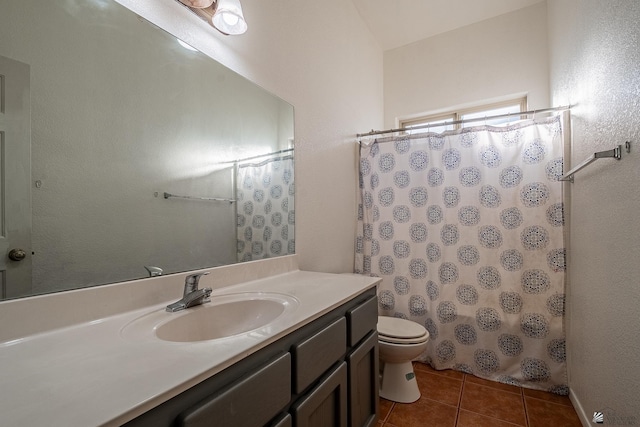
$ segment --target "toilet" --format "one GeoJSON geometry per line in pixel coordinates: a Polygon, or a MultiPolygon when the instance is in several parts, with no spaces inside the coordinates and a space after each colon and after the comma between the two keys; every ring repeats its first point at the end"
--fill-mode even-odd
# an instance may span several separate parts
{"type": "Polygon", "coordinates": [[[421,396],[415,377],[412,361],[426,350],[429,334],[423,326],[410,320],[385,316],[379,316],[377,325],[379,348],[379,354],[382,370],[380,389],[380,397],[391,401],[403,403],[411,403],[417,401],[421,396]]]}

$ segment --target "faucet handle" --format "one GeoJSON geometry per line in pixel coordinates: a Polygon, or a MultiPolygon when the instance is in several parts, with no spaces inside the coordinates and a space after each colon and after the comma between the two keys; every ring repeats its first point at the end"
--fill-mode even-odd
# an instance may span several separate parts
{"type": "Polygon", "coordinates": [[[204,275],[207,275],[211,273],[207,271],[208,272],[205,272],[189,275],[185,278],[184,296],[185,295],[198,289],[198,286],[200,278],[204,275]]]}

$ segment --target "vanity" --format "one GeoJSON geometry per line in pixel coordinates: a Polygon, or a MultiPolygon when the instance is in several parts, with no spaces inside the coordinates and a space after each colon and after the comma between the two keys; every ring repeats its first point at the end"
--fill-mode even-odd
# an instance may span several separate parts
{"type": "Polygon", "coordinates": [[[376,288],[379,278],[298,271],[294,256],[211,269],[212,274],[202,278],[201,285],[213,287],[211,302],[176,313],[165,312],[165,307],[180,297],[185,273],[0,303],[0,321],[7,322],[10,316],[21,316],[25,323],[12,335],[4,333],[0,345],[0,374],[6,394],[0,403],[3,425],[91,426],[345,426],[373,426],[377,421],[378,391],[377,308],[376,288]],[[82,304],[69,308],[79,313],[57,316],[47,305],[59,306],[74,300],[82,304]],[[120,295],[118,307],[105,308],[104,294],[120,295]],[[185,323],[191,331],[191,319],[195,333],[188,335],[175,325],[185,323]],[[212,336],[211,327],[202,327],[206,320],[219,326],[212,336]],[[166,335],[158,333],[164,326],[166,335]]]}

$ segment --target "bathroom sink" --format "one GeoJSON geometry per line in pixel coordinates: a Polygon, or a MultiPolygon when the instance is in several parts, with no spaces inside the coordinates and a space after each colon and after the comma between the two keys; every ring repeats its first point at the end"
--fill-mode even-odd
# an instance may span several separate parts
{"type": "Polygon", "coordinates": [[[197,342],[221,339],[252,333],[268,334],[271,326],[288,314],[295,310],[298,304],[297,299],[288,295],[275,293],[257,292],[211,296],[211,302],[176,312],[166,312],[164,308],[142,315],[126,325],[121,332],[124,337],[136,339],[154,339],[171,342],[197,342]]]}

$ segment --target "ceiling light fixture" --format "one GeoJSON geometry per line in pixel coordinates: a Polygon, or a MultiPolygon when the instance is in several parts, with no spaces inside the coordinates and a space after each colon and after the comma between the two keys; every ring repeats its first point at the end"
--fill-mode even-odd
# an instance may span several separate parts
{"type": "Polygon", "coordinates": [[[213,26],[224,34],[233,35],[243,34],[247,29],[247,25],[243,15],[242,7],[239,0],[217,0],[215,12],[212,21],[213,26]]]}
{"type": "Polygon", "coordinates": [[[181,0],[179,1],[187,6],[194,8],[206,8],[211,6],[214,2],[214,0],[181,0]]]}
{"type": "Polygon", "coordinates": [[[247,31],[247,24],[244,18],[240,0],[178,0],[182,3],[187,6],[200,17],[208,21],[212,26],[225,35],[240,35],[247,31]]]}

